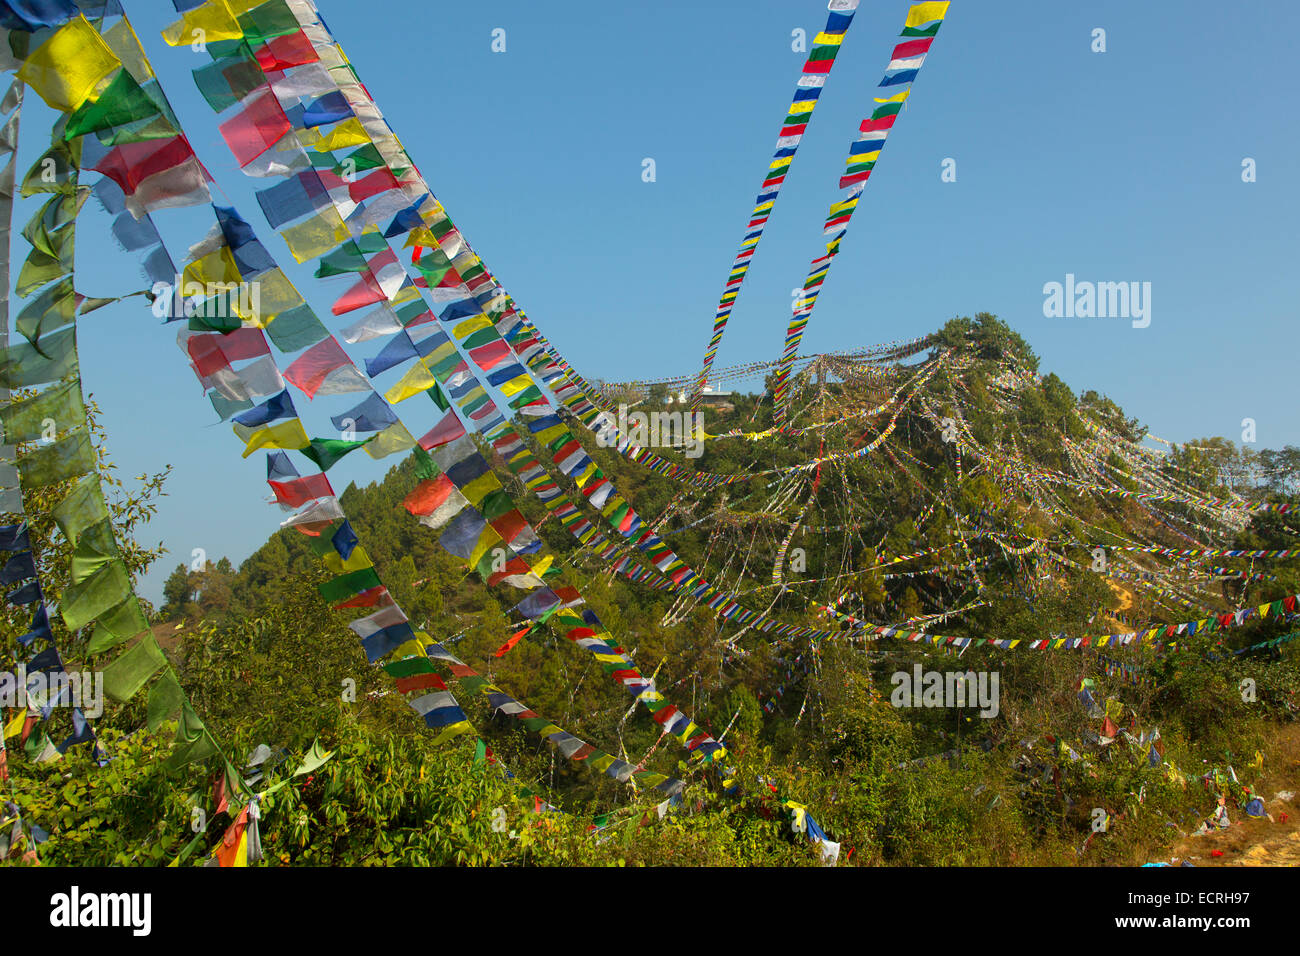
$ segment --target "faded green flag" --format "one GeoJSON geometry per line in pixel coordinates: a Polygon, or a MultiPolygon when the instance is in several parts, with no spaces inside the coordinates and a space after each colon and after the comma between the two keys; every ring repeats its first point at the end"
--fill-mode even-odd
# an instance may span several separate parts
{"type": "Polygon", "coordinates": [[[34,248],[22,266],[14,290],[18,297],[25,298],[38,289],[62,277],[73,273],[75,238],[75,227],[70,225],[50,234],[49,239],[55,250],[54,256],[34,248]]]}
{"type": "Polygon", "coordinates": [[[55,432],[83,427],[86,423],[86,415],[81,393],[81,384],[78,379],[46,390],[31,398],[0,408],[0,422],[3,426],[4,439],[7,444],[36,441],[49,436],[49,423],[53,423],[55,432]]]}
{"type": "Polygon", "coordinates": [[[73,193],[76,188],[78,173],[77,161],[74,157],[80,154],[80,142],[74,144],[58,143],[52,146],[35,162],[26,175],[21,186],[21,196],[29,197],[39,192],[54,192],[73,193]]]}
{"type": "Polygon", "coordinates": [[[127,702],[159,671],[168,665],[166,659],[152,634],[147,634],[131,649],[123,653],[104,669],[104,692],[113,700],[119,703],[127,702]]]}
{"type": "Polygon", "coordinates": [[[58,256],[62,247],[62,240],[56,241],[52,235],[75,220],[86,195],[84,191],[73,193],[56,195],[45,202],[24,228],[21,233],[35,248],[49,256],[58,256]]]}
{"type": "Polygon", "coordinates": [[[150,732],[156,732],[163,723],[183,707],[185,695],[173,672],[169,668],[155,681],[150,690],[147,713],[147,725],[150,732]]]}
{"type": "Polygon", "coordinates": [[[168,771],[180,769],[189,764],[216,754],[218,750],[203,722],[188,702],[183,702],[181,710],[181,716],[172,752],[164,765],[168,771]]]}
{"type": "Polygon", "coordinates": [[[51,512],[66,539],[75,546],[85,530],[107,519],[109,515],[98,474],[89,474],[77,483],[63,500],[51,512]]]}
{"type": "Polygon", "coordinates": [[[99,616],[86,651],[89,655],[95,655],[127,641],[147,630],[148,626],[137,597],[133,594],[118,606],[99,616]]]}
{"type": "Polygon", "coordinates": [[[265,331],[279,350],[286,353],[296,352],[325,339],[329,332],[308,304],[304,303],[277,315],[267,324],[265,331]]]}
{"type": "Polygon", "coordinates": [[[74,631],[89,624],[133,595],[130,579],[123,562],[119,558],[110,561],[85,580],[69,587],[64,591],[60,603],[60,610],[67,628],[74,631]]]}
{"type": "Polygon", "coordinates": [[[93,472],[96,466],[96,458],[88,430],[80,428],[52,444],[40,447],[17,460],[17,467],[21,476],[23,488],[28,490],[43,487],[93,472]]]}
{"type": "Polygon", "coordinates": [[[0,387],[14,388],[27,387],[58,381],[79,373],[79,369],[74,326],[59,330],[43,338],[38,349],[27,343],[14,343],[0,351],[0,387]]]}
{"type": "Polygon", "coordinates": [[[92,576],[111,561],[121,556],[110,520],[106,519],[85,531],[81,536],[72,554],[70,564],[70,575],[73,584],[79,584],[92,576]]]}

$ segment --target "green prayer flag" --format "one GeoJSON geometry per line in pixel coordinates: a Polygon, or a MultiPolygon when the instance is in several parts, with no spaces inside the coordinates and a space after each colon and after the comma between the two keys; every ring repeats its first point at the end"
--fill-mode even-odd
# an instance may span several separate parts
{"type": "MultiPolygon", "coordinates": [[[[238,103],[266,82],[265,75],[259,63],[246,50],[241,41],[235,41],[237,45],[232,54],[216,59],[213,63],[192,72],[197,88],[214,111],[219,113],[238,103]]],[[[208,44],[209,52],[216,56],[217,44],[208,44]]]]}
{"type": "Polygon", "coordinates": [[[69,116],[64,134],[65,140],[161,115],[161,111],[126,69],[120,68],[105,90],[93,101],[87,100],[69,116]]]}
{"type": "Polygon", "coordinates": [[[56,241],[52,235],[75,220],[85,196],[84,192],[64,194],[57,194],[41,206],[22,230],[22,234],[35,248],[49,256],[58,256],[61,247],[62,240],[56,241]]]}
{"type": "Polygon", "coordinates": [[[437,670],[427,657],[413,656],[390,662],[383,665],[383,670],[395,678],[409,677],[421,674],[433,673],[437,670]]]}
{"type": "Polygon", "coordinates": [[[66,539],[75,546],[85,530],[108,519],[109,515],[98,474],[90,474],[78,482],[70,491],[63,501],[53,508],[52,515],[66,539]]]}
{"type": "Polygon", "coordinates": [[[67,588],[64,592],[60,604],[60,611],[67,627],[74,631],[89,624],[133,595],[130,579],[123,562],[115,558],[103,566],[88,578],[67,588]]]}
{"type": "Polygon", "coordinates": [[[127,641],[149,628],[137,598],[133,594],[118,606],[99,616],[87,648],[87,654],[95,655],[127,641]]]}
{"type": "Polygon", "coordinates": [[[164,766],[169,771],[179,770],[187,765],[205,759],[219,752],[202,721],[189,703],[184,702],[181,709],[181,716],[172,752],[164,766]]]}
{"type": "Polygon", "coordinates": [[[80,382],[75,380],[46,390],[31,398],[0,408],[0,422],[3,426],[4,441],[8,444],[37,441],[48,435],[48,423],[53,422],[56,430],[67,430],[84,426],[86,422],[85,408],[82,399],[80,382]]]}
{"type": "Polygon", "coordinates": [[[25,261],[20,271],[14,291],[18,297],[25,298],[38,289],[58,279],[73,273],[73,253],[75,242],[73,227],[66,227],[50,235],[50,242],[58,247],[57,255],[53,256],[34,248],[25,261]]]}
{"type": "Polygon", "coordinates": [[[347,241],[320,259],[315,276],[319,279],[349,273],[368,271],[369,265],[366,257],[381,252],[387,248],[387,242],[378,231],[365,233],[356,239],[347,241]]]}
{"type": "Polygon", "coordinates": [[[348,155],[344,160],[333,165],[333,171],[342,178],[350,172],[354,173],[372,169],[385,167],[387,163],[373,143],[367,143],[348,155]]]}
{"type": "Polygon", "coordinates": [[[113,146],[130,143],[135,143],[153,140],[174,138],[179,132],[177,124],[166,115],[165,111],[160,109],[159,114],[149,119],[135,122],[95,134],[105,146],[113,146]]]}
{"type": "Polygon", "coordinates": [[[283,0],[271,0],[259,4],[237,18],[240,26],[244,31],[246,41],[253,47],[276,37],[297,33],[301,29],[298,19],[283,0]]]}
{"type": "Polygon", "coordinates": [[[340,439],[311,439],[309,447],[299,450],[303,455],[315,463],[322,472],[326,472],[339,460],[373,440],[374,436],[360,441],[347,441],[340,439]]]}
{"type": "Polygon", "coordinates": [[[88,431],[81,427],[55,443],[41,447],[18,459],[17,464],[24,488],[29,490],[46,486],[93,472],[96,466],[96,458],[88,431]]]}
{"type": "Polygon", "coordinates": [[[491,522],[514,510],[515,506],[513,501],[505,490],[500,487],[487,493],[479,504],[478,509],[486,521],[491,522]]]}
{"type": "Polygon", "coordinates": [[[927,27],[905,27],[899,36],[908,37],[935,37],[943,21],[939,20],[927,27]]]}
{"type": "Polygon", "coordinates": [[[415,477],[419,480],[430,480],[437,477],[440,472],[429,453],[422,446],[416,445],[412,452],[415,462],[415,477]]]}
{"type": "Polygon", "coordinates": [[[208,397],[221,420],[227,420],[237,414],[253,407],[254,403],[250,400],[232,400],[227,398],[214,389],[209,393],[208,397]]]}
{"type": "Polygon", "coordinates": [[[27,173],[21,186],[21,194],[25,197],[29,197],[39,192],[50,192],[71,193],[75,192],[78,175],[78,158],[80,154],[80,141],[71,144],[59,142],[54,144],[39,157],[27,173]]]}
{"type": "Polygon", "coordinates": [[[294,772],[293,776],[299,776],[313,772],[333,757],[333,752],[323,750],[320,745],[319,738],[313,742],[312,747],[299,766],[294,772]]]}
{"type": "Polygon", "coordinates": [[[327,602],[336,603],[378,586],[382,583],[375,569],[371,567],[346,574],[321,584],[318,589],[327,602]]]}
{"type": "Polygon", "coordinates": [[[511,408],[517,409],[533,402],[540,401],[543,397],[541,392],[536,385],[529,385],[526,389],[517,395],[508,403],[511,408]]]}
{"type": "Polygon", "coordinates": [[[323,340],[329,333],[309,305],[305,303],[277,315],[266,326],[266,332],[280,352],[289,353],[298,351],[323,340]]]}
{"type": "Polygon", "coordinates": [[[104,689],[109,698],[119,703],[127,702],[159,671],[168,665],[165,656],[152,634],[146,634],[135,646],[123,653],[104,669],[104,689]]]}
{"type": "Polygon", "coordinates": [[[71,556],[70,574],[73,584],[79,584],[86,580],[112,560],[121,557],[110,520],[106,519],[82,534],[71,556]]]}
{"type": "Polygon", "coordinates": [[[147,713],[147,725],[150,732],[157,732],[160,726],[181,708],[185,700],[184,692],[172,671],[168,668],[150,688],[147,713]]]}
{"type": "Polygon", "coordinates": [[[18,314],[15,320],[16,330],[35,346],[39,346],[42,336],[73,323],[77,305],[77,295],[73,287],[73,278],[69,276],[62,281],[55,283],[29,302],[18,314]]]}

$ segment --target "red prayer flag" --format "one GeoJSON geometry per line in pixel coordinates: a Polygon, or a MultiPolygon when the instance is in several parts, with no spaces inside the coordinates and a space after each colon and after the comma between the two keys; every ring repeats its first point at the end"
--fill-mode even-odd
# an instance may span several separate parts
{"type": "Polygon", "coordinates": [[[346,601],[332,606],[336,610],[373,607],[378,605],[387,594],[387,590],[384,586],[380,585],[362,592],[346,601]]]}
{"type": "Polygon", "coordinates": [[[890,129],[895,123],[897,119],[897,115],[892,115],[874,119],[866,119],[861,122],[860,127],[860,132],[867,132],[890,129]]]}
{"type": "Polygon", "coordinates": [[[137,143],[127,143],[114,147],[93,168],[115,181],[127,195],[132,195],[143,180],[155,174],[180,165],[195,155],[183,134],[169,139],[149,140],[137,143]]]}
{"type": "Polygon", "coordinates": [[[456,440],[466,434],[464,427],[460,422],[454,410],[449,410],[441,421],[429,432],[419,440],[419,445],[427,451],[456,440]]]}
{"type": "Polygon", "coordinates": [[[309,349],[284,371],[284,378],[298,387],[311,399],[332,371],[353,363],[336,340],[331,336],[309,349]]]}
{"type": "Polygon", "coordinates": [[[469,354],[481,369],[490,370],[512,355],[509,345],[503,340],[497,340],[471,350],[469,354]]]}
{"type": "Polygon", "coordinates": [[[269,90],[250,102],[245,109],[219,127],[222,135],[241,167],[246,166],[280,140],[292,127],[276,96],[269,90]]]}
{"type": "Polygon", "coordinates": [[[891,60],[909,58],[927,52],[936,38],[930,37],[911,40],[900,43],[895,47],[891,56],[891,60]]]}
{"type": "Polygon", "coordinates": [[[387,301],[388,297],[371,274],[364,274],[359,282],[341,296],[332,307],[333,315],[342,315],[378,302],[387,301]]]}
{"type": "Polygon", "coordinates": [[[265,46],[257,50],[254,55],[265,73],[319,61],[319,56],[304,31],[300,30],[296,33],[271,39],[265,46]]]}
{"type": "Polygon", "coordinates": [[[422,481],[404,500],[405,510],[414,515],[423,516],[431,514],[445,502],[455,488],[454,483],[447,475],[443,474],[434,479],[422,481]]]}
{"type": "Polygon", "coordinates": [[[410,693],[414,691],[427,691],[431,687],[436,691],[446,691],[448,685],[436,674],[417,674],[406,678],[398,678],[398,693],[410,693]]]}
{"type": "Polygon", "coordinates": [[[334,496],[334,492],[324,472],[286,482],[269,481],[268,483],[274,492],[278,503],[296,508],[310,501],[320,498],[334,496]]]}

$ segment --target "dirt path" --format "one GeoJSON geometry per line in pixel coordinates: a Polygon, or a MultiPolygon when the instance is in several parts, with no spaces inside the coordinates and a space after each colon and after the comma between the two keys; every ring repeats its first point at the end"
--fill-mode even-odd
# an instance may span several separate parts
{"type": "Polygon", "coordinates": [[[1171,857],[1178,862],[1186,860],[1199,867],[1212,866],[1300,866],[1300,793],[1293,792],[1290,802],[1272,798],[1265,801],[1266,809],[1273,819],[1245,817],[1237,813],[1231,827],[1201,836],[1184,838],[1172,849],[1171,857]],[[1213,851],[1221,851],[1222,856],[1215,856],[1213,851]]]}

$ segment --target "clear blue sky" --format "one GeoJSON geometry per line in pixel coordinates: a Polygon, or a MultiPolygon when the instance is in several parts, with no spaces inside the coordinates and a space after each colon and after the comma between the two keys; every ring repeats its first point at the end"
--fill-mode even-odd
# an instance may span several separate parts
{"type": "MultiPolygon", "coordinates": [[[[1300,69],[1291,47],[1300,19],[1296,5],[1256,7],[1197,0],[1073,4],[956,0],[869,183],[803,343],[805,353],[918,336],[957,316],[988,310],[1007,320],[1074,389],[1097,388],[1172,441],[1216,433],[1239,440],[1241,418],[1256,418],[1260,445],[1300,444],[1292,338],[1300,292],[1295,223],[1300,219],[1300,131],[1293,119],[1300,69]],[[1152,322],[1145,330],[1120,319],[1045,319],[1042,286],[1068,274],[1087,280],[1151,282],[1152,322]],[[1107,53],[1090,51],[1092,29],[1106,29],[1107,53]],[[1257,160],[1258,182],[1240,180],[1244,157],[1257,160]],[[941,182],[941,162],[956,159],[957,182],[941,182]]],[[[793,28],[813,35],[825,21],[825,0],[607,2],[436,4],[414,0],[317,1],[346,52],[454,220],[536,323],[585,375],[611,380],[695,371],[709,334],[712,315],[803,62],[790,46],[793,28]],[[491,30],[505,29],[507,52],[491,53],[491,30]],[[641,181],[646,157],[656,161],[657,182],[641,181]]],[[[105,408],[111,451],[126,476],[174,464],[168,499],[143,537],[172,549],[141,589],[156,600],[165,574],[196,547],[241,561],[276,527],[260,454],[244,461],[228,425],[219,424],[174,341],[142,304],[95,312],[81,326],[85,385],[105,408]]],[[[864,0],[760,247],[719,355],[720,366],[777,357],[792,295],[821,246],[821,225],[858,123],[867,113],[909,3],[864,0]]],[[[252,200],[252,185],[235,167],[187,71],[202,63],[191,51],[167,48],[157,33],[175,14],[162,0],[123,0],[198,152],[283,265],[290,258],[252,200]]],[[[141,287],[134,259],[112,247],[103,215],[87,207],[78,244],[81,292],[108,296],[141,287]]],[[[175,255],[198,237],[202,216],[165,211],[156,217],[175,255]]],[[[330,471],[336,487],[378,477],[385,468],[357,455],[330,471]]],[[[22,136],[21,162],[34,160],[48,119],[32,108],[22,136]]],[[[289,270],[324,318],[336,289],[289,270]]]]}

